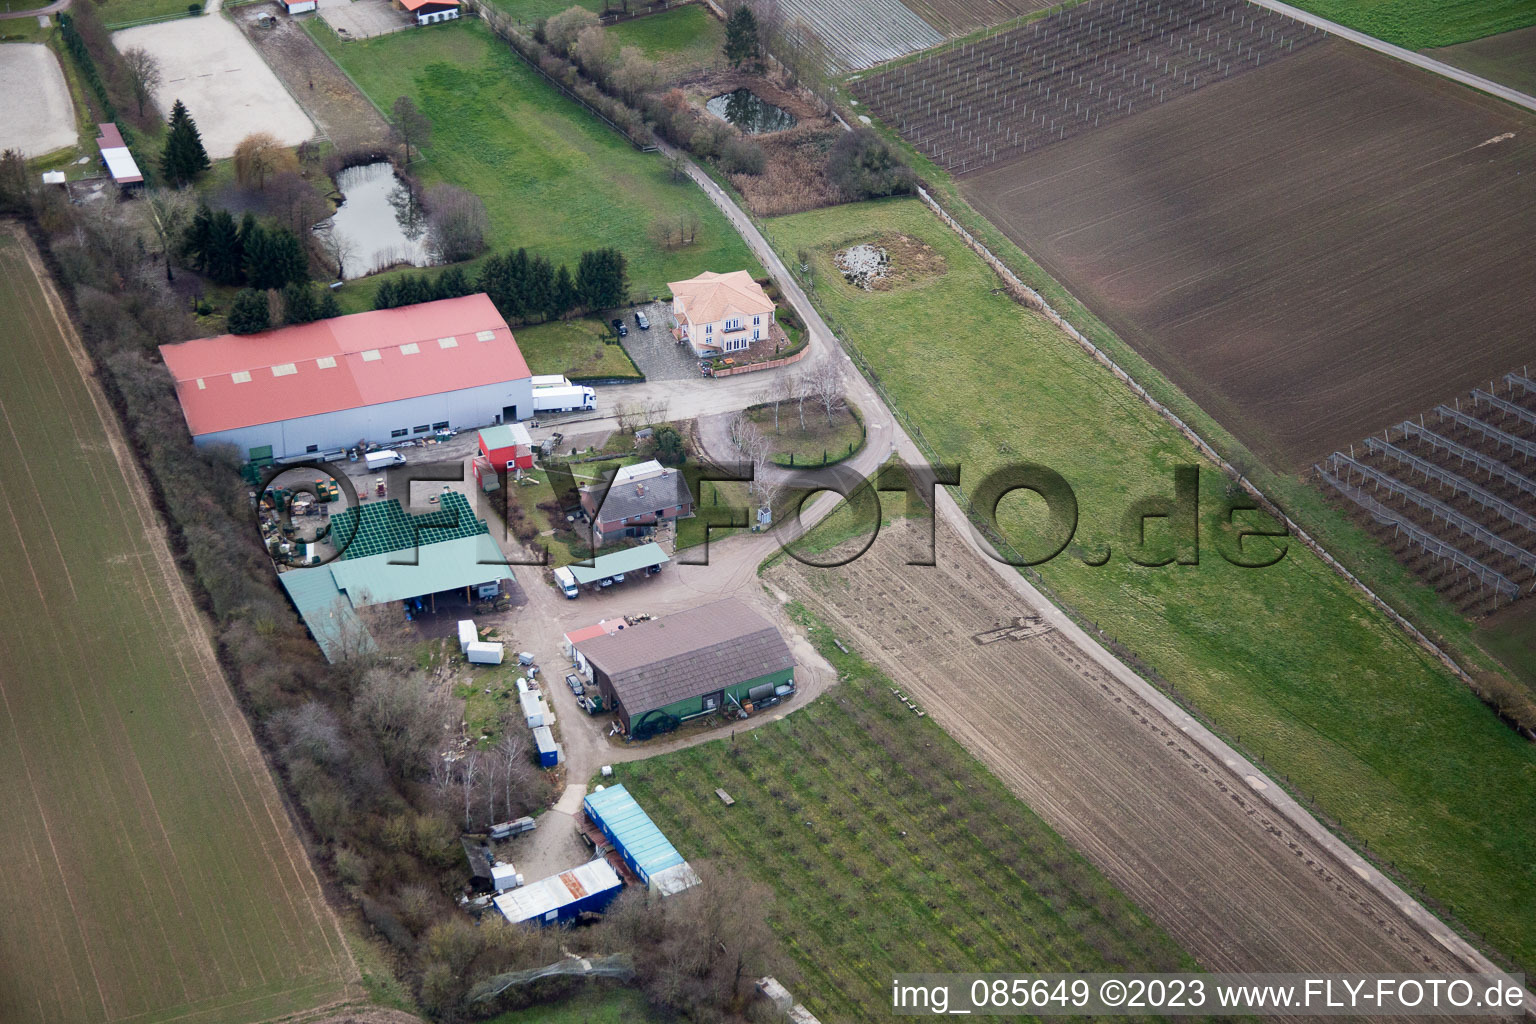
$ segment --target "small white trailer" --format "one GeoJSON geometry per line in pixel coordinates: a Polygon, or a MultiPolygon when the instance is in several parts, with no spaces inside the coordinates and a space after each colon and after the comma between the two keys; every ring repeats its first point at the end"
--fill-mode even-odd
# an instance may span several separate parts
{"type": "Polygon", "coordinates": [[[500,665],[504,657],[504,645],[499,642],[490,642],[476,641],[468,644],[465,651],[469,662],[475,664],[500,665]]]}
{"type": "Polygon", "coordinates": [[[473,619],[458,620],[457,627],[461,653],[467,655],[470,644],[478,642],[478,634],[473,619]]]}

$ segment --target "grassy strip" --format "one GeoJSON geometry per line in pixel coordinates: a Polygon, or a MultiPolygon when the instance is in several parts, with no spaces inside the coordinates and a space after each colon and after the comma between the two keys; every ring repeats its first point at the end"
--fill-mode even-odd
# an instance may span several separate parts
{"type": "Polygon", "coordinates": [[[1418,50],[1464,42],[1536,24],[1536,3],[1531,0],[1480,0],[1474,3],[1452,3],[1445,0],[1290,0],[1296,7],[1411,50],[1418,50]]]}
{"type": "Polygon", "coordinates": [[[562,374],[574,380],[626,378],[638,381],[645,379],[621,345],[613,342],[610,329],[598,319],[575,319],[523,327],[515,331],[518,345],[534,374],[562,374]]]}
{"type": "Polygon", "coordinates": [[[777,902],[770,922],[801,968],[806,1006],[825,1022],[884,1020],[890,974],[923,965],[925,970],[1193,970],[1190,957],[933,721],[916,716],[892,696],[889,680],[858,656],[835,648],[831,634],[800,605],[790,610],[846,682],[792,715],[743,735],[619,767],[621,778],[666,833],[681,841],[685,857],[726,859],[745,864],[776,889],[777,902]],[[713,793],[719,786],[737,801],[728,809],[713,793]]]}
{"type": "Polygon", "coordinates": [[[467,20],[419,32],[401,32],[369,40],[342,42],[320,20],[310,18],[303,25],[380,109],[389,109],[399,95],[410,95],[434,125],[432,140],[410,170],[428,185],[444,180],[468,189],[483,199],[492,226],[488,241],[496,251],[520,245],[574,268],[582,251],[616,245],[627,256],[632,295],[662,295],[667,283],[709,270],[743,269],[760,276],[761,268],[726,220],[690,181],[673,182],[660,155],[641,153],[552,88],[477,21],[467,20]],[[682,249],[666,250],[651,237],[652,222],[690,208],[699,214],[701,229],[696,244],[682,249]]]}
{"type": "MultiPolygon", "coordinates": [[[[916,200],[902,200],[829,209],[778,219],[770,225],[780,252],[809,251],[817,264],[817,304],[874,375],[933,457],[961,465],[966,489],[995,468],[1027,459],[1062,472],[1075,489],[1081,516],[1075,546],[1040,570],[1045,585],[1177,687],[1216,723],[1368,846],[1386,866],[1395,867],[1518,962],[1536,959],[1536,878],[1523,868],[1536,856],[1536,836],[1507,824],[1536,812],[1536,750],[1498,722],[1466,688],[1366,603],[1354,589],[1298,544],[1272,569],[1248,570],[1229,565],[1214,549],[1224,530],[1206,516],[1200,564],[1152,569],[1131,564],[1121,547],[1120,520],[1133,499],[1172,492],[1173,467],[1196,461],[1187,441],[1042,318],[995,292],[996,276],[916,200]],[[948,273],[886,292],[863,292],[843,283],[830,262],[837,249],[892,229],[923,239],[947,257],[948,273]],[[1107,545],[1114,553],[1107,567],[1092,568],[1080,559],[1107,545]],[[943,330],[934,330],[935,311],[943,311],[943,330]]],[[[1021,545],[1044,524],[1040,508],[1011,497],[999,509],[1004,532],[1021,545]]],[[[1201,498],[1207,510],[1220,503],[1225,480],[1207,471],[1201,498]]]]}
{"type": "Polygon", "coordinates": [[[723,23],[709,13],[702,4],[692,4],[609,26],[605,31],[621,46],[637,46],[645,57],[660,64],[667,76],[674,77],[695,69],[721,62],[725,34],[723,23]]]}

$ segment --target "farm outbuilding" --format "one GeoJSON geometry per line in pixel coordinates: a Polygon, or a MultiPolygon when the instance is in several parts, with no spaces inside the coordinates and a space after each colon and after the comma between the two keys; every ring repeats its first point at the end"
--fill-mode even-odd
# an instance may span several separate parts
{"type": "MultiPolygon", "coordinates": [[[[375,648],[358,610],[370,606],[419,600],[436,602],[436,595],[454,595],[467,603],[500,591],[505,581],[516,580],[483,520],[477,519],[462,495],[452,491],[442,495],[439,510],[419,516],[407,515],[394,498],[343,511],[332,516],[330,538],[343,547],[339,558],[323,565],[285,571],[278,577],[326,657],[333,663],[357,652],[375,648]]],[[[477,641],[464,640],[467,650],[479,646],[477,641]]]]}
{"type": "Polygon", "coordinates": [[[777,628],[738,599],[730,598],[661,618],[637,623],[615,633],[596,636],[576,643],[607,706],[615,709],[630,736],[644,736],[675,728],[681,721],[748,702],[753,688],[770,687],[770,695],[793,687],[794,659],[777,628]]]}
{"type": "Polygon", "coordinates": [[[519,423],[497,425],[481,429],[478,436],[480,454],[497,469],[511,471],[532,469],[534,459],[531,436],[525,427],[519,423]]]}
{"type": "Polygon", "coordinates": [[[484,293],[344,316],[244,336],[228,335],[160,347],[166,366],[171,371],[190,432],[197,444],[230,443],[251,461],[334,452],[364,441],[389,444],[455,429],[514,422],[532,414],[531,375],[509,327],[484,293]]]}
{"type": "Polygon", "coordinates": [[[114,182],[120,187],[141,186],[145,183],[142,174],[115,123],[98,124],[99,136],[97,142],[103,164],[114,182]]]}
{"type": "Polygon", "coordinates": [[[609,482],[585,486],[580,489],[581,505],[591,519],[595,543],[601,544],[604,538],[622,535],[639,536],[650,533],[658,522],[691,517],[693,498],[684,474],[674,468],[664,467],[655,459],[620,468],[609,482]]]}
{"type": "Polygon", "coordinates": [[[615,850],[643,884],[662,895],[673,895],[699,883],[699,877],[621,783],[594,791],[585,798],[583,806],[588,818],[613,844],[615,850]]]}
{"type": "Polygon", "coordinates": [[[456,19],[461,16],[462,0],[398,0],[402,8],[410,13],[419,26],[456,19]]]}
{"type": "Polygon", "coordinates": [[[497,896],[493,903],[510,923],[534,923],[547,924],[572,921],[582,914],[600,912],[620,893],[623,884],[618,874],[605,860],[597,859],[564,872],[523,886],[497,896]]]}

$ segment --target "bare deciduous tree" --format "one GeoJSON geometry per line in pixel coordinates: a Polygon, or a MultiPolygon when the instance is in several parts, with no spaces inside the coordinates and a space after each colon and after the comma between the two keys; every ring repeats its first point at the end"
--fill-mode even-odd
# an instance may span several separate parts
{"type": "Polygon", "coordinates": [[[615,406],[614,417],[621,433],[633,433],[642,423],[646,408],[640,402],[626,402],[615,406]]]}
{"type": "Polygon", "coordinates": [[[192,200],[190,194],[176,190],[154,189],[147,196],[151,225],[158,241],[165,263],[166,278],[168,282],[173,280],[171,256],[192,217],[192,200]]]}
{"type": "Polygon", "coordinates": [[[137,102],[139,115],[144,116],[146,103],[162,82],[162,69],[158,58],[141,47],[130,47],[122,52],[122,67],[127,78],[129,87],[137,102]]]}
{"type": "Polygon", "coordinates": [[[392,106],[392,123],[399,135],[404,146],[406,162],[411,161],[410,152],[413,145],[420,151],[429,141],[432,128],[431,122],[410,97],[401,95],[392,106]]]}
{"type": "Polygon", "coordinates": [[[466,831],[472,831],[474,826],[473,804],[477,788],[480,784],[485,767],[480,751],[472,749],[458,761],[459,782],[462,790],[464,811],[464,827],[466,831]]]}
{"type": "Polygon", "coordinates": [[[334,230],[334,226],[328,223],[314,232],[321,249],[335,266],[337,279],[344,279],[346,261],[356,255],[356,244],[345,235],[334,230]]]}
{"type": "Polygon", "coordinates": [[[833,413],[844,404],[844,382],[841,368],[830,360],[824,360],[810,370],[809,379],[811,393],[816,403],[822,407],[826,415],[828,426],[832,424],[833,413]]]}
{"type": "Polygon", "coordinates": [[[642,415],[644,420],[644,425],[653,426],[666,422],[670,404],[668,399],[664,396],[658,396],[644,402],[642,415]]]}
{"type": "Polygon", "coordinates": [[[425,202],[427,212],[429,243],[438,259],[443,262],[458,262],[472,258],[485,249],[485,235],[489,232],[489,219],[483,204],[479,197],[459,187],[448,184],[436,184],[427,191],[425,202]]]}
{"type": "Polygon", "coordinates": [[[367,670],[353,700],[353,712],[360,724],[372,734],[377,750],[393,773],[402,778],[421,777],[429,771],[436,752],[444,740],[445,726],[456,715],[448,696],[421,672],[380,666],[367,670]]]}
{"type": "Polygon", "coordinates": [[[281,172],[297,170],[297,161],[291,152],[272,134],[265,132],[257,132],[248,135],[238,144],[233,157],[237,179],[243,185],[263,191],[269,180],[281,172]]]}
{"type": "Polygon", "coordinates": [[[796,403],[799,422],[802,431],[806,429],[805,418],[805,404],[814,397],[815,391],[808,371],[802,370],[792,374],[787,378],[788,398],[796,403]]]}
{"type": "Polygon", "coordinates": [[[593,12],[578,6],[574,6],[551,17],[545,22],[544,33],[546,43],[557,53],[568,56],[583,30],[598,25],[598,18],[593,12]]]}

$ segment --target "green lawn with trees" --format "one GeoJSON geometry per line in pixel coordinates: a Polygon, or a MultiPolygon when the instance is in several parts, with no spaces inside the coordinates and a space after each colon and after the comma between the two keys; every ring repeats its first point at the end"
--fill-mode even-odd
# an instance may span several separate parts
{"type": "MultiPolygon", "coordinates": [[[[631,296],[662,295],[668,281],[693,276],[706,269],[762,271],[744,243],[696,186],[684,179],[675,181],[661,155],[638,152],[617,134],[554,89],[479,22],[467,21],[361,41],[342,42],[318,19],[304,25],[381,109],[389,110],[399,95],[410,96],[432,124],[431,138],[409,170],[428,184],[446,180],[482,198],[491,224],[487,241],[495,252],[523,246],[575,271],[582,252],[615,246],[626,256],[631,296]],[[668,248],[658,242],[655,223],[682,211],[696,212],[700,227],[692,245],[668,248]]],[[[374,286],[365,281],[348,287],[371,291],[374,286]]]]}
{"type": "Polygon", "coordinates": [[[518,345],[534,374],[562,374],[574,380],[588,379],[629,378],[638,381],[644,379],[623,347],[613,340],[611,327],[600,321],[588,317],[521,327],[516,332],[518,345]]]}
{"type": "MultiPolygon", "coordinates": [[[[1252,753],[1383,864],[1517,962],[1529,966],[1536,960],[1536,878],[1524,868],[1536,859],[1536,833],[1507,826],[1536,813],[1536,749],[1503,724],[1467,689],[1301,544],[1292,540],[1280,564],[1260,570],[1232,566],[1216,550],[1232,533],[1207,515],[1199,564],[1146,568],[1127,559],[1119,526],[1133,499],[1173,493],[1175,467],[1200,461],[1184,438],[1046,320],[1011,301],[987,266],[915,199],[828,208],[770,221],[769,233],[779,252],[811,255],[817,304],[849,347],[868,367],[933,459],[962,466],[966,492],[988,471],[1024,459],[1059,471],[1075,490],[1080,516],[1073,546],[1039,570],[1045,585],[1082,618],[1097,625],[1187,698],[1224,734],[1252,753]],[[867,293],[845,283],[832,262],[837,250],[895,231],[931,244],[946,260],[947,272],[867,293]],[[1095,569],[1084,562],[1109,546],[1109,564],[1095,569]],[[931,329],[942,314],[946,330],[931,329]]],[[[999,506],[1003,529],[1021,547],[1047,522],[1039,503],[1010,496],[999,506]]],[[[1225,480],[1208,463],[1202,476],[1202,505],[1209,512],[1225,498],[1225,480]]]]}

